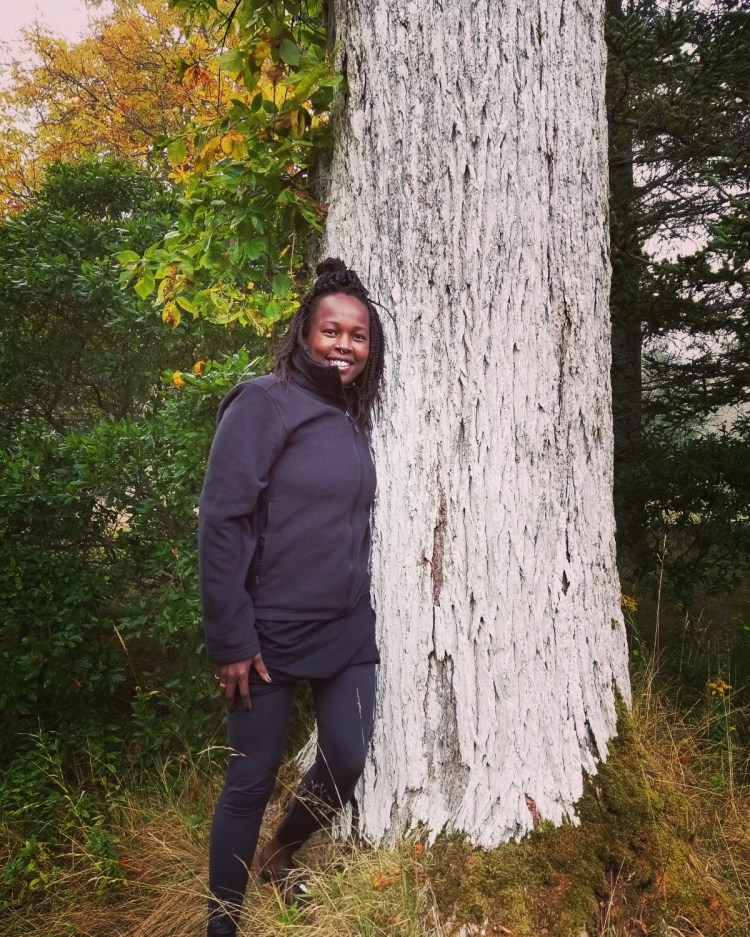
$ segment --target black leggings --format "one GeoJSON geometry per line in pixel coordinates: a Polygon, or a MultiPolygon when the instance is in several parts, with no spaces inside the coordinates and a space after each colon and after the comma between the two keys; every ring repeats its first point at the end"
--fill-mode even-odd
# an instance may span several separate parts
{"type": "MultiPolygon", "coordinates": [[[[216,808],[211,832],[209,856],[209,936],[235,935],[237,914],[243,898],[265,808],[273,790],[282,752],[291,709],[294,686],[292,682],[279,685],[274,691],[254,695],[251,709],[248,713],[239,708],[227,716],[230,753],[225,785],[216,808]]],[[[294,799],[275,835],[283,845],[298,848],[316,831],[328,825],[337,808],[347,804],[362,773],[372,728],[375,692],[375,663],[351,665],[330,679],[310,680],[315,706],[318,735],[317,758],[301,781],[294,799]]]]}

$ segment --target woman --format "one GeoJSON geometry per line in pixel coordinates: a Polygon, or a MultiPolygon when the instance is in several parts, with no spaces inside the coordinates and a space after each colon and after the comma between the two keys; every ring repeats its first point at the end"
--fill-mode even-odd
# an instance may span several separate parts
{"type": "Polygon", "coordinates": [[[311,684],[319,732],[316,762],[304,776],[285,818],[254,864],[263,880],[278,883],[287,902],[305,897],[290,875],[293,853],[317,830],[329,824],[335,809],[348,802],[362,771],[372,727],[377,653],[369,592],[370,510],[376,487],[367,430],[381,387],[383,371],[383,332],[375,307],[359,279],[342,261],[330,258],[318,265],[316,282],[303,299],[278,350],[274,374],[238,384],[222,402],[199,508],[199,562],[206,647],[228,707],[229,762],[225,786],[217,805],[211,833],[209,937],[234,935],[263,813],[272,792],[282,752],[295,682],[306,678],[311,684]]]}

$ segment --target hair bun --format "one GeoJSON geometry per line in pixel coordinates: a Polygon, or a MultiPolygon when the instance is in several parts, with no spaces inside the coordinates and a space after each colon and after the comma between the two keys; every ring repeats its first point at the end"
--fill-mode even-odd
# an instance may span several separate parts
{"type": "Polygon", "coordinates": [[[344,261],[338,258],[333,258],[329,257],[320,262],[316,268],[316,274],[319,276],[326,274],[331,274],[335,273],[346,272],[348,269],[344,261]]]}

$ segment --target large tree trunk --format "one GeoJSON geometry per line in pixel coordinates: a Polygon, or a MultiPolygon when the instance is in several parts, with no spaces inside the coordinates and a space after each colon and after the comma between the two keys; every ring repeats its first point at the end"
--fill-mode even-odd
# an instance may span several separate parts
{"type": "Polygon", "coordinates": [[[421,821],[433,831],[458,828],[486,847],[528,831],[538,818],[573,819],[585,771],[594,772],[616,728],[615,687],[629,700],[626,647],[614,554],[607,239],[607,175],[602,10],[599,3],[541,2],[337,0],[333,11],[349,93],[337,123],[325,249],[350,261],[390,313],[383,313],[388,343],[387,400],[373,439],[380,483],[374,522],[373,578],[382,656],[377,722],[361,800],[361,827],[372,839],[390,838],[421,821]]]}

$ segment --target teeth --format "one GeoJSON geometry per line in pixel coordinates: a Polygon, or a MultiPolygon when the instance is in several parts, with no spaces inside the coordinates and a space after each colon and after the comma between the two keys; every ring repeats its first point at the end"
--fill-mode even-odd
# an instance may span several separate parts
{"type": "Polygon", "coordinates": [[[338,367],[339,369],[343,369],[351,366],[352,362],[340,360],[336,359],[332,360],[329,359],[332,366],[338,367]]]}

